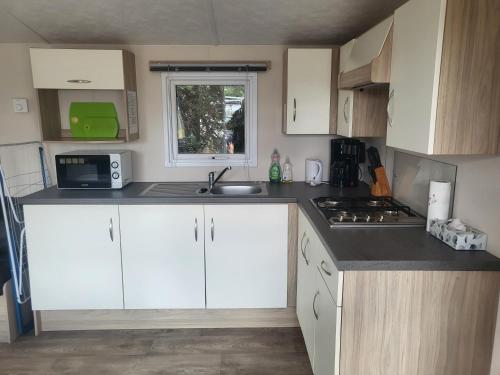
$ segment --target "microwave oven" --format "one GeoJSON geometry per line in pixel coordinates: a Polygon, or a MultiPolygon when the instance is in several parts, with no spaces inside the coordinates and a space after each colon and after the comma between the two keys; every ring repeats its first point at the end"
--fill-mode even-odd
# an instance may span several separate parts
{"type": "Polygon", "coordinates": [[[109,151],[75,151],[58,154],[55,157],[57,181],[57,187],[60,189],[121,189],[132,181],[132,155],[131,151],[125,150],[113,150],[109,151]]]}

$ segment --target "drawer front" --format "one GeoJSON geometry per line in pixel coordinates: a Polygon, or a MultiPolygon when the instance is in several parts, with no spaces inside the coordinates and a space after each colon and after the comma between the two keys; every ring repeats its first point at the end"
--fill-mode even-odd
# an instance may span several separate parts
{"type": "Polygon", "coordinates": [[[322,244],[318,237],[316,241],[317,243],[317,264],[318,268],[324,279],[327,286],[334,300],[339,307],[342,306],[343,273],[336,268],[333,261],[328,253],[326,249],[322,244]]]}
{"type": "Polygon", "coordinates": [[[120,90],[124,90],[123,52],[119,50],[50,49],[30,49],[34,88],[57,89],[93,89],[120,90]]]}
{"type": "Polygon", "coordinates": [[[316,235],[308,220],[303,213],[299,210],[299,225],[298,252],[298,256],[304,259],[309,266],[315,268],[317,263],[316,250],[316,235]]]}
{"type": "Polygon", "coordinates": [[[315,267],[317,267],[324,278],[328,288],[337,306],[342,306],[343,272],[338,271],[333,261],[310,222],[303,212],[299,210],[299,232],[298,245],[299,257],[305,257],[309,263],[315,267]]]}

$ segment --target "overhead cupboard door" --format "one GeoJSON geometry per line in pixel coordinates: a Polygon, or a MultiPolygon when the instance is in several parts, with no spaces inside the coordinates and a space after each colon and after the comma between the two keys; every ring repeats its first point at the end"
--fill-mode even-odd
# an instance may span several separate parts
{"type": "Polygon", "coordinates": [[[252,205],[205,205],[206,294],[208,308],[285,308],[287,304],[287,250],[288,228],[288,208],[287,204],[277,205],[252,205]]]}
{"type": "Polygon", "coordinates": [[[34,88],[41,89],[84,89],[123,90],[125,87],[124,83],[123,54],[123,50],[100,50],[78,49],[51,49],[31,48],[30,51],[34,88]]]}
{"type": "Polygon", "coordinates": [[[446,0],[412,0],[397,9],[394,16],[394,27],[388,112],[387,145],[393,147],[425,154],[432,154],[434,144],[439,76],[441,63],[442,41],[444,29],[446,0]]]}
{"type": "Polygon", "coordinates": [[[37,310],[106,309],[123,309],[122,273],[120,247],[120,225],[117,205],[26,205],[24,209],[32,301],[32,309],[37,310]]]}
{"type": "Polygon", "coordinates": [[[330,105],[331,83],[332,59],[332,49],[309,49],[307,48],[299,49],[292,48],[287,50],[287,80],[286,107],[286,134],[329,134],[330,130],[330,105]]]}
{"type": "Polygon", "coordinates": [[[204,232],[203,205],[120,205],[124,294],[124,304],[126,309],[172,309],[205,308],[204,232]]]}

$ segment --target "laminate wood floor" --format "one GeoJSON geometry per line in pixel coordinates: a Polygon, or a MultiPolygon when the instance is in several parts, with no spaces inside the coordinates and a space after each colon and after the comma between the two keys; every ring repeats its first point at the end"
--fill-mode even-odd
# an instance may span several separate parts
{"type": "Polygon", "coordinates": [[[253,329],[200,329],[89,331],[45,332],[38,337],[30,336],[21,337],[13,344],[0,344],[0,374],[107,374],[111,375],[150,374],[250,375],[312,375],[312,372],[300,328],[255,328],[253,329]]]}

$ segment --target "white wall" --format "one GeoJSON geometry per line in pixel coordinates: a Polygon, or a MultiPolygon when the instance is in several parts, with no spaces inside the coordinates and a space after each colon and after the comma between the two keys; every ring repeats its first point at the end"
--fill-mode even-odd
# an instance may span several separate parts
{"type": "MultiPolygon", "coordinates": [[[[286,136],[281,133],[282,105],[282,60],[285,46],[135,46],[124,46],[135,54],[137,71],[140,127],[140,139],[129,144],[112,147],[130,149],[134,151],[134,176],[136,181],[176,181],[205,180],[209,171],[218,168],[164,168],[164,154],[161,87],[160,74],[150,72],[148,62],[154,60],[263,60],[272,62],[270,71],[258,74],[258,166],[254,168],[234,168],[225,178],[232,180],[267,180],[272,150],[277,147],[283,159],[289,155],[293,165],[294,179],[303,181],[305,159],[309,157],[322,159],[326,166],[329,160],[329,136],[286,136]]],[[[2,64],[0,71],[0,106],[0,143],[32,138],[38,135],[38,114],[36,108],[29,63],[28,45],[0,45],[0,60],[2,64]],[[27,115],[13,114],[10,105],[10,98],[16,96],[29,97],[32,112],[27,115]],[[3,85],[4,79],[9,79],[9,85],[3,85]],[[8,64],[3,64],[4,58],[8,58],[8,64]]],[[[92,146],[49,144],[47,148],[50,160],[58,152],[82,148],[113,148],[108,145],[92,146]]],[[[325,178],[329,175],[325,168],[325,178]]]]}
{"type": "MultiPolygon", "coordinates": [[[[28,46],[24,45],[8,44],[0,44],[0,144],[38,140],[40,139],[38,107],[37,108],[36,93],[33,86],[29,61],[29,55],[28,46]],[[12,99],[17,97],[24,98],[28,98],[29,113],[13,113],[12,99]]],[[[47,45],[38,45],[42,47],[47,45]]]]}

